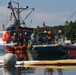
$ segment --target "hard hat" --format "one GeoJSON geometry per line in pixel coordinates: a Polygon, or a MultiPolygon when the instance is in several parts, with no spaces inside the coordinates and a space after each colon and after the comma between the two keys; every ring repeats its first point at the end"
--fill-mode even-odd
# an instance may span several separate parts
{"type": "Polygon", "coordinates": [[[58,33],[62,33],[61,29],[60,31],[59,29],[58,33]]]}
{"type": "Polygon", "coordinates": [[[26,36],[27,32],[25,32],[25,34],[26,36]]]}
{"type": "Polygon", "coordinates": [[[16,35],[16,33],[13,33],[13,35],[16,35]]]}
{"type": "Polygon", "coordinates": [[[47,33],[47,31],[44,31],[44,33],[47,33]]]}
{"type": "Polygon", "coordinates": [[[48,31],[48,34],[52,34],[52,32],[50,31],[48,31]]]}

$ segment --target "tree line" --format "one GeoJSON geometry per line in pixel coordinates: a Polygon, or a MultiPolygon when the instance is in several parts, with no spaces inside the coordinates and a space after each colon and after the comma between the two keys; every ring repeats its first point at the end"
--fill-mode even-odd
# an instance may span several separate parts
{"type": "MultiPolygon", "coordinates": [[[[58,30],[62,30],[62,34],[66,36],[68,40],[73,40],[71,41],[76,40],[76,21],[73,22],[73,21],[68,22],[67,20],[65,23],[65,25],[52,26],[52,27],[50,26],[46,26],[46,30],[48,31],[51,30],[52,31],[52,35],[55,36],[58,31],[58,30]]],[[[43,27],[37,26],[37,28],[35,28],[37,32],[43,32],[43,27]]]]}

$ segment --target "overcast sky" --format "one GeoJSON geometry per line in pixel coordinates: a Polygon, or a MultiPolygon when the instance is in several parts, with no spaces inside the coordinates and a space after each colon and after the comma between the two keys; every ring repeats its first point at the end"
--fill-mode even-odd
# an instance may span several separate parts
{"type": "MultiPolygon", "coordinates": [[[[75,21],[76,19],[76,14],[75,14],[70,18],[69,18],[76,10],[76,0],[12,0],[20,3],[20,7],[30,6],[28,7],[33,8],[35,8],[35,11],[32,12],[30,16],[26,19],[26,26],[37,27],[38,26],[42,26],[43,22],[44,21],[47,26],[55,26],[63,24],[68,18],[68,21],[72,21],[70,20],[75,21]],[[32,19],[32,23],[31,21],[32,19]]],[[[7,25],[9,24],[9,19],[10,13],[9,15],[10,11],[10,10],[7,9],[8,4],[8,0],[0,0],[0,25],[4,24],[3,23],[7,25]]],[[[22,15],[24,16],[22,18],[26,17],[26,15],[22,15]]],[[[27,12],[23,13],[23,14],[27,14],[25,13],[27,12]]],[[[14,5],[17,6],[17,4],[14,5]]]]}

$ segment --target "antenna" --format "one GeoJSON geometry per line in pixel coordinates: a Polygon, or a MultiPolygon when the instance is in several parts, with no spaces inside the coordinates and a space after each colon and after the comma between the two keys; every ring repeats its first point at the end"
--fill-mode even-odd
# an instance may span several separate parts
{"type": "MultiPolygon", "coordinates": [[[[76,11],[68,17],[69,18],[64,21],[68,21],[76,12],[76,11]]],[[[64,23],[66,22],[62,23],[63,26],[64,23]]]]}

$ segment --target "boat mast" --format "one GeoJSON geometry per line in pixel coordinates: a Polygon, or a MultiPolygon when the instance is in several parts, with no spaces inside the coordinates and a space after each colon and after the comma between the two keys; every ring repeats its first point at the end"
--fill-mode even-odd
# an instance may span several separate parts
{"type": "Polygon", "coordinates": [[[8,3],[8,8],[11,9],[15,20],[16,27],[19,27],[20,23],[20,16],[19,18],[20,14],[19,7],[19,3],[17,2],[16,2],[9,0],[8,3]],[[12,6],[12,2],[17,4],[18,6],[17,8],[15,8],[12,6]],[[15,12],[13,11],[16,10],[17,16],[17,18],[15,12]]]}
{"type": "Polygon", "coordinates": [[[15,23],[17,23],[17,18],[14,11],[13,7],[10,0],[8,2],[8,8],[11,9],[15,20],[15,23]]]}
{"type": "Polygon", "coordinates": [[[22,24],[24,24],[24,22],[28,16],[32,13],[33,10],[36,10],[34,8],[30,8],[27,6],[24,8],[21,7],[20,9],[19,4],[20,3],[9,0],[8,3],[8,9],[9,7],[12,11],[13,15],[15,19],[16,28],[17,27],[18,27],[22,24]],[[29,13],[28,14],[22,22],[20,24],[20,14],[23,10],[27,10],[28,8],[31,9],[31,12],[29,13]],[[17,8],[12,6],[12,2],[17,4],[18,5],[17,8]],[[15,11],[14,13],[15,10],[17,15],[15,15],[15,11]],[[17,16],[17,17],[16,18],[16,16],[17,16]]]}

